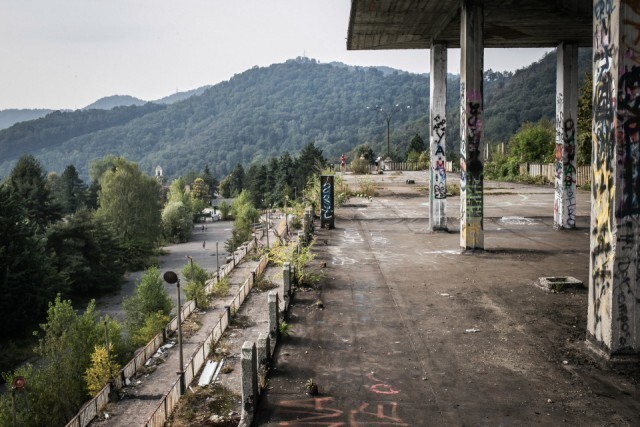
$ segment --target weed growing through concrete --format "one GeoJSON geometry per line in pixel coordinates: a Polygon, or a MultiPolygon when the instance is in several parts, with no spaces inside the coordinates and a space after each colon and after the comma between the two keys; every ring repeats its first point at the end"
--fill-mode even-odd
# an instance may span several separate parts
{"type": "Polygon", "coordinates": [[[237,425],[239,418],[237,414],[233,415],[236,404],[236,402],[242,398],[228,389],[218,384],[214,384],[206,387],[199,387],[192,393],[187,393],[180,398],[170,424],[177,427],[200,425],[225,426],[237,425]]]}
{"type": "Polygon", "coordinates": [[[278,326],[278,328],[280,336],[285,337],[292,335],[292,326],[285,321],[282,321],[278,326]]]}

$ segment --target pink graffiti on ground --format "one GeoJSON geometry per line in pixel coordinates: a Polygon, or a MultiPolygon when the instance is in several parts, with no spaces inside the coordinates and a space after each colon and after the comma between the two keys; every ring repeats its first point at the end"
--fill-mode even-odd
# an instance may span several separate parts
{"type": "Polygon", "coordinates": [[[372,372],[366,376],[371,380],[379,383],[373,385],[368,389],[372,392],[378,394],[382,394],[389,395],[398,394],[400,391],[396,390],[391,386],[382,382],[382,381],[374,377],[372,372]]]}
{"type": "Polygon", "coordinates": [[[346,411],[329,407],[335,403],[334,398],[330,397],[319,397],[311,399],[284,401],[276,406],[283,408],[286,414],[301,417],[294,420],[280,422],[279,426],[299,426],[308,425],[332,427],[355,427],[378,426],[407,426],[411,425],[398,418],[397,402],[362,403],[354,409],[346,411]]]}

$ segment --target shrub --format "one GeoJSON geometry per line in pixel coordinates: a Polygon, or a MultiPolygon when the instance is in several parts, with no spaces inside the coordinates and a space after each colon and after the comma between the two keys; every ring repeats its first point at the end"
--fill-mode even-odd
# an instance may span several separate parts
{"type": "Polygon", "coordinates": [[[365,159],[356,159],[352,161],[350,166],[352,173],[360,175],[363,174],[368,174],[369,172],[369,162],[365,159]]]}
{"type": "Polygon", "coordinates": [[[109,348],[109,354],[107,353],[106,346],[99,345],[94,347],[94,350],[91,356],[91,365],[87,369],[84,378],[87,385],[89,396],[94,397],[102,390],[108,381],[109,381],[119,372],[120,366],[114,359],[113,349],[110,343],[109,348]]]}

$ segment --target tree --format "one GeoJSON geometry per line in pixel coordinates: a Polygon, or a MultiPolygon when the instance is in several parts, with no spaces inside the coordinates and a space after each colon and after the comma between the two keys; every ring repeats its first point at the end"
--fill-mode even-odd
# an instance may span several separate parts
{"type": "Polygon", "coordinates": [[[72,165],[68,165],[60,177],[59,184],[59,192],[56,196],[59,204],[61,205],[63,213],[67,214],[74,213],[77,209],[86,204],[87,194],[87,187],[80,178],[76,168],[72,165]]]}
{"type": "Polygon", "coordinates": [[[104,335],[98,321],[98,314],[95,309],[95,302],[91,301],[82,315],[78,315],[70,300],[62,300],[59,295],[53,302],[49,304],[46,323],[40,325],[42,331],[36,351],[42,361],[42,371],[49,385],[42,392],[37,401],[37,408],[42,414],[48,414],[49,420],[43,415],[43,419],[47,421],[42,425],[63,425],[74,415],[86,399],[87,391],[85,383],[82,379],[85,372],[89,366],[94,346],[104,341],[104,335]]]}
{"type": "Polygon", "coordinates": [[[48,303],[62,287],[46,245],[46,240],[39,236],[37,224],[27,218],[26,210],[23,204],[24,200],[5,185],[0,185],[0,255],[0,312],[4,315],[3,326],[0,330],[0,340],[18,336],[28,330],[42,318],[48,303]]]}
{"type": "Polygon", "coordinates": [[[204,201],[208,203],[210,197],[209,192],[209,187],[202,178],[196,178],[193,182],[191,186],[191,190],[190,195],[193,200],[199,200],[204,201]]]}
{"type": "Polygon", "coordinates": [[[162,212],[162,228],[165,238],[174,243],[180,243],[188,241],[189,237],[191,236],[193,225],[193,216],[191,211],[180,201],[167,203],[162,212]]]}
{"type": "Polygon", "coordinates": [[[130,265],[140,265],[156,246],[161,232],[161,215],[158,197],[159,190],[158,185],[154,178],[142,174],[136,165],[119,156],[114,163],[114,167],[104,172],[100,180],[101,186],[99,197],[99,206],[96,215],[107,223],[115,232],[117,237],[122,240],[130,265]]]}
{"type": "Polygon", "coordinates": [[[375,158],[373,149],[367,144],[359,144],[353,151],[352,157],[354,160],[364,158],[369,164],[373,163],[375,158]]]}
{"type": "Polygon", "coordinates": [[[42,229],[61,218],[61,209],[54,201],[52,196],[46,183],[46,174],[39,161],[35,159],[32,155],[23,155],[18,161],[8,178],[7,184],[13,193],[22,199],[22,202],[26,209],[26,213],[29,219],[33,221],[42,229]]]}
{"type": "Polygon", "coordinates": [[[411,139],[407,153],[407,161],[417,161],[417,159],[420,155],[420,154],[426,150],[426,144],[422,138],[419,134],[415,134],[415,136],[411,139]],[[409,160],[410,154],[412,159],[409,160]]]}
{"type": "Polygon", "coordinates": [[[94,351],[91,355],[91,364],[85,372],[84,378],[86,383],[89,396],[92,397],[96,396],[104,387],[120,370],[120,366],[115,359],[115,355],[113,352],[113,347],[110,343],[109,348],[109,352],[107,352],[106,345],[98,345],[94,347],[94,351]]]}
{"type": "Polygon", "coordinates": [[[185,294],[188,300],[194,300],[198,308],[208,308],[208,300],[205,289],[206,280],[208,279],[207,273],[201,266],[194,262],[189,262],[182,268],[182,275],[187,279],[187,283],[185,286],[185,294]]]}
{"type": "Polygon", "coordinates": [[[125,311],[125,328],[130,339],[134,338],[145,324],[147,317],[159,313],[166,316],[170,313],[173,305],[164,286],[158,267],[151,267],[144,272],[141,278],[136,285],[135,293],[123,301],[123,307],[125,311]]]}
{"type": "Polygon", "coordinates": [[[47,229],[47,248],[54,256],[53,260],[61,281],[70,295],[94,295],[114,290],[120,287],[125,269],[125,254],[123,248],[111,229],[89,211],[83,209],[71,216],[65,221],[54,224],[47,229]]]}
{"type": "Polygon", "coordinates": [[[303,188],[304,188],[308,178],[311,174],[320,172],[325,167],[327,162],[321,149],[317,148],[313,142],[311,142],[304,147],[295,161],[294,180],[294,185],[297,190],[297,194],[301,194],[303,188]]]}
{"type": "Polygon", "coordinates": [[[235,251],[238,246],[251,238],[251,225],[255,219],[259,216],[258,212],[252,204],[251,201],[251,195],[248,191],[244,190],[240,195],[233,200],[231,209],[234,219],[234,225],[232,231],[232,237],[225,242],[226,251],[231,252],[235,251]]]}
{"type": "Polygon", "coordinates": [[[544,119],[534,124],[532,123],[525,123],[509,142],[509,156],[520,162],[551,162],[554,160],[555,138],[555,126],[550,120],[544,119]]]}

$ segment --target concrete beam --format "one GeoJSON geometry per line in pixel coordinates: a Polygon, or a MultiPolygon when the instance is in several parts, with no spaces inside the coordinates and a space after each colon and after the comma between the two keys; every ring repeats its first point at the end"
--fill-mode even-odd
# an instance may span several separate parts
{"type": "Polygon", "coordinates": [[[460,112],[461,122],[460,167],[461,171],[460,188],[461,205],[460,228],[460,246],[464,250],[484,249],[483,210],[483,167],[481,143],[483,128],[483,3],[478,0],[462,0],[461,5],[461,81],[460,93],[461,107],[460,112]]]}
{"type": "Polygon", "coordinates": [[[556,113],[555,180],[554,219],[554,227],[558,229],[570,229],[575,228],[576,190],[576,177],[577,173],[576,164],[577,118],[578,88],[578,46],[574,43],[562,43],[557,48],[556,113]]]}
{"type": "Polygon", "coordinates": [[[446,100],[447,78],[447,48],[445,44],[432,42],[430,61],[430,168],[430,179],[429,198],[430,204],[429,227],[430,231],[447,231],[446,204],[446,100]]]}
{"type": "Polygon", "coordinates": [[[589,342],[608,356],[640,356],[640,172],[640,150],[638,126],[640,122],[640,91],[640,41],[636,35],[640,16],[634,3],[618,0],[603,2],[594,0],[593,81],[593,169],[590,256],[589,300],[587,334],[589,342]]]}

